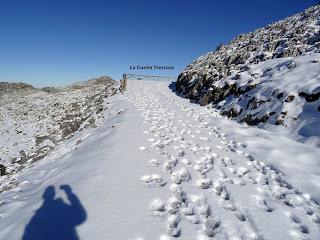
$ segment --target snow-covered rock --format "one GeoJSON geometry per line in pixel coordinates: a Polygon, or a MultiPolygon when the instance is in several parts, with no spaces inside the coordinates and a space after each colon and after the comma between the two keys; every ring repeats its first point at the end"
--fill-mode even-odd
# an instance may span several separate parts
{"type": "Polygon", "coordinates": [[[215,51],[205,54],[192,63],[179,75],[176,86],[180,94],[202,105],[212,104],[213,107],[220,109],[221,113],[240,122],[245,122],[250,125],[257,125],[264,128],[274,128],[283,130],[292,136],[308,137],[313,136],[320,137],[320,131],[317,127],[320,123],[320,5],[316,5],[300,13],[247,34],[243,34],[238,36],[228,44],[219,46],[215,51]]]}

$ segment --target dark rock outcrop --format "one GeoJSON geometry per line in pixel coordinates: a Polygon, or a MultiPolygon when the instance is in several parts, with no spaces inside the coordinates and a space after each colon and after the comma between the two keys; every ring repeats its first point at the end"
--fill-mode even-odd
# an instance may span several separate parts
{"type": "Polygon", "coordinates": [[[6,170],[6,166],[5,166],[1,164],[0,165],[0,176],[3,176],[7,174],[6,170]]]}

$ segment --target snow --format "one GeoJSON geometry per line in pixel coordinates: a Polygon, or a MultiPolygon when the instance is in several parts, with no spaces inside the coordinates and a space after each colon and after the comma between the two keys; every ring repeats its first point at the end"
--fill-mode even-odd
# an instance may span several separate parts
{"type": "Polygon", "coordinates": [[[319,48],[320,14],[320,8],[319,4],[311,7],[300,13],[251,32],[239,35],[228,43],[220,46],[215,51],[206,53],[187,66],[177,79],[177,91],[183,96],[202,105],[210,104],[221,111],[221,114],[229,117],[239,122],[245,122],[276,133],[280,131],[285,135],[296,140],[320,147],[320,132],[319,128],[320,110],[319,100],[320,92],[320,52],[319,48]]]}
{"type": "MultiPolygon", "coordinates": [[[[238,124],[221,116],[217,110],[193,104],[170,91],[168,82],[144,81],[129,81],[126,94],[109,97],[109,109],[103,111],[104,117],[101,126],[77,132],[72,138],[66,140],[49,153],[47,157],[15,174],[16,186],[0,194],[0,239],[9,240],[21,239],[26,227],[43,202],[42,195],[49,186],[54,186],[58,198],[70,205],[72,204],[65,190],[60,189],[60,185],[69,185],[85,210],[85,219],[74,226],[80,239],[117,239],[121,240],[178,239],[319,239],[320,215],[319,205],[320,199],[320,179],[319,148],[293,140],[282,134],[238,124]]],[[[39,222],[38,231],[44,228],[45,222],[39,222]]],[[[65,217],[62,211],[61,220],[65,217]]]]}
{"type": "Polygon", "coordinates": [[[104,97],[102,91],[106,95],[110,95],[112,90],[113,82],[109,81],[109,86],[105,84],[101,85],[89,85],[85,87],[75,88],[75,85],[57,89],[53,92],[49,93],[40,89],[35,89],[26,92],[18,91],[0,95],[0,147],[2,151],[0,155],[0,164],[10,165],[10,172],[14,172],[21,165],[26,161],[37,161],[37,158],[44,156],[56,145],[64,139],[71,136],[75,130],[86,128],[93,125],[99,125],[101,118],[98,108],[107,108],[107,104],[102,101],[104,97]]]}
{"type": "Polygon", "coordinates": [[[318,109],[319,101],[308,102],[298,94],[304,92],[310,94],[319,92],[320,84],[320,54],[316,52],[312,51],[296,57],[273,59],[250,65],[250,70],[239,73],[240,79],[234,80],[234,74],[226,79],[214,82],[215,86],[223,86],[226,82],[230,84],[236,83],[240,86],[246,87],[248,83],[257,85],[255,89],[250,91],[248,95],[239,97],[231,96],[217,105],[224,110],[234,108],[239,112],[243,110],[235,119],[239,121],[247,114],[251,114],[258,118],[267,115],[271,112],[275,113],[267,123],[259,124],[260,128],[271,130],[275,132],[280,131],[284,134],[294,139],[302,141],[307,141],[313,138],[316,145],[320,143],[320,134],[318,126],[320,124],[319,120],[320,113],[318,109]],[[261,102],[255,107],[250,108],[250,99],[253,95],[255,100],[261,102]],[[278,119],[283,119],[283,126],[275,126],[274,123],[278,119]],[[288,96],[294,96],[293,101],[285,101],[288,96]],[[277,97],[279,93],[283,94],[282,100],[277,97]],[[253,74],[256,77],[252,78],[253,74]]]}

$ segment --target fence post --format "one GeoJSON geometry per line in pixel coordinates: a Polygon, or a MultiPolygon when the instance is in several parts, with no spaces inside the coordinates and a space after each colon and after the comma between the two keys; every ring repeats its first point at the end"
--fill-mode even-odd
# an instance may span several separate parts
{"type": "Polygon", "coordinates": [[[123,77],[120,81],[120,91],[123,95],[124,91],[126,91],[127,79],[127,78],[126,74],[123,74],[123,77]]]}
{"type": "Polygon", "coordinates": [[[123,94],[123,79],[120,80],[120,85],[119,89],[122,94],[123,94]]]}
{"type": "Polygon", "coordinates": [[[123,78],[124,84],[124,91],[128,90],[127,89],[127,77],[128,76],[124,75],[124,80],[123,78]]]}

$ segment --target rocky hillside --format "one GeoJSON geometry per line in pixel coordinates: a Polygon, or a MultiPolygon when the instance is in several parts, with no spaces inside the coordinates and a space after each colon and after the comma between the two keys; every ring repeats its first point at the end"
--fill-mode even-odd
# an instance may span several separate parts
{"type": "Polygon", "coordinates": [[[300,13],[252,32],[238,36],[228,44],[219,46],[216,50],[200,57],[193,62],[179,75],[176,85],[178,93],[202,105],[212,104],[213,107],[220,109],[222,114],[241,122],[245,122],[250,125],[258,125],[265,128],[272,128],[276,125],[281,125],[283,129],[291,134],[305,137],[320,136],[320,111],[320,5],[316,5],[300,13]]]}
{"type": "Polygon", "coordinates": [[[108,104],[105,99],[109,96],[115,93],[115,81],[107,77],[102,77],[60,88],[49,87],[40,89],[35,88],[30,85],[22,83],[0,83],[0,146],[1,150],[0,155],[0,175],[10,174],[19,170],[39,160],[45,156],[57,145],[74,135],[76,131],[81,131],[86,128],[97,127],[103,120],[108,104]]]}
{"type": "Polygon", "coordinates": [[[4,82],[0,82],[0,96],[2,96],[2,95],[17,91],[21,91],[20,92],[24,91],[26,92],[31,91],[35,89],[32,85],[24,83],[14,83],[4,82]]]}

